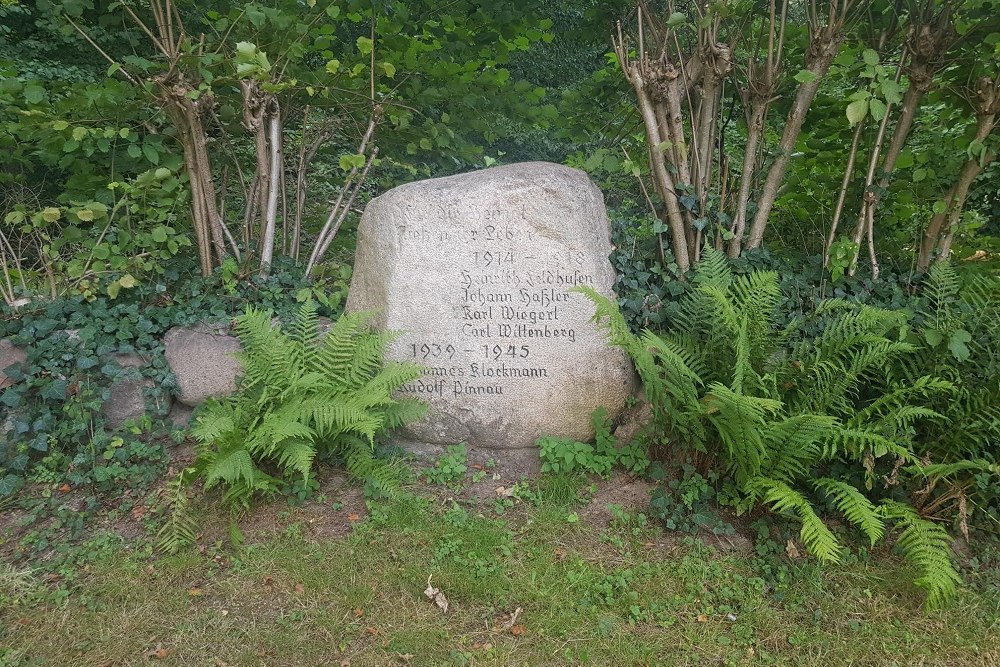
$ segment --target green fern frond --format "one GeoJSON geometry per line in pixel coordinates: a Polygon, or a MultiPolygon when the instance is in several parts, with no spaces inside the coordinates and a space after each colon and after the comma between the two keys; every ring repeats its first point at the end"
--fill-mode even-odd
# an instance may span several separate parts
{"type": "Polygon", "coordinates": [[[840,512],[852,523],[860,528],[866,534],[872,546],[884,536],[885,528],[884,523],[876,507],[854,486],[841,481],[829,478],[819,478],[812,482],[815,489],[825,492],[840,512]]]}
{"type": "Polygon", "coordinates": [[[781,402],[776,400],[749,396],[735,392],[719,382],[708,386],[708,391],[702,400],[706,417],[716,429],[725,448],[727,467],[734,471],[738,483],[757,476],[768,459],[768,453],[764,445],[763,436],[767,419],[781,410],[781,402]]]}
{"type": "Polygon", "coordinates": [[[697,266],[693,282],[698,285],[707,285],[724,290],[728,289],[732,281],[732,272],[729,265],[729,260],[725,253],[718,251],[711,247],[706,245],[701,259],[697,266]]]}
{"type": "MultiPolygon", "coordinates": [[[[355,467],[361,466],[358,452],[367,447],[369,459],[375,436],[389,424],[397,426],[418,412],[415,400],[396,401],[391,394],[422,373],[414,364],[382,364],[383,349],[397,334],[372,332],[365,329],[372,313],[355,313],[342,316],[326,335],[320,335],[315,305],[307,301],[300,309],[287,334],[273,324],[271,311],[249,308],[236,320],[235,329],[244,349],[239,357],[244,369],[237,394],[227,399],[207,401],[193,432],[198,441],[196,468],[205,479],[205,487],[225,486],[225,501],[246,506],[255,494],[275,492],[282,481],[263,471],[309,479],[318,451],[323,450],[346,456],[355,467]]],[[[389,482],[384,473],[375,472],[376,484],[389,482]]],[[[364,463],[375,471],[375,462],[364,463]]]]}
{"type": "Polygon", "coordinates": [[[187,476],[193,473],[191,469],[186,469],[167,483],[164,489],[167,497],[167,515],[164,523],[157,532],[156,539],[157,550],[170,554],[176,554],[181,550],[195,543],[198,531],[198,524],[191,511],[188,499],[184,490],[187,476]]]}
{"type": "Polygon", "coordinates": [[[764,478],[756,478],[747,487],[766,504],[771,505],[772,509],[778,512],[791,513],[801,522],[800,537],[809,551],[820,560],[831,563],[838,563],[841,558],[841,547],[832,533],[818,516],[806,498],[783,482],[764,478]]]}
{"type": "Polygon", "coordinates": [[[927,591],[926,606],[929,609],[941,608],[955,593],[957,585],[961,583],[961,579],[951,559],[951,539],[947,532],[940,526],[922,518],[908,505],[886,499],[880,506],[880,512],[887,519],[904,529],[897,541],[897,545],[903,554],[905,560],[918,569],[920,575],[913,583],[927,591]]]}
{"type": "Polygon", "coordinates": [[[802,414],[788,417],[778,421],[768,423],[762,434],[769,459],[762,469],[762,473],[767,477],[788,483],[808,476],[811,468],[820,461],[823,453],[822,445],[837,426],[836,419],[827,415],[802,414]]]}

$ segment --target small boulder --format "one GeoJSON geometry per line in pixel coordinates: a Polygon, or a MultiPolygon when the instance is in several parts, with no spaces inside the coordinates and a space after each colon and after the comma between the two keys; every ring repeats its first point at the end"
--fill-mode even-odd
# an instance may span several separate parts
{"type": "Polygon", "coordinates": [[[16,364],[24,364],[27,360],[27,355],[24,349],[15,345],[8,339],[5,338],[0,340],[0,389],[3,389],[16,383],[18,381],[6,375],[4,371],[9,367],[16,364]]]}
{"type": "Polygon", "coordinates": [[[228,396],[236,391],[236,378],[242,371],[242,366],[233,356],[243,349],[238,339],[229,334],[229,328],[199,325],[194,327],[175,327],[168,331],[164,337],[165,357],[176,378],[177,386],[177,400],[184,405],[196,407],[207,398],[228,396]]]}
{"type": "Polygon", "coordinates": [[[101,411],[108,425],[115,428],[132,419],[137,419],[148,413],[158,416],[164,415],[169,411],[172,400],[168,395],[158,398],[150,411],[147,405],[147,394],[157,387],[153,379],[142,376],[141,369],[148,365],[148,359],[138,354],[115,354],[112,358],[125,372],[111,385],[109,397],[102,406],[101,411]]]}

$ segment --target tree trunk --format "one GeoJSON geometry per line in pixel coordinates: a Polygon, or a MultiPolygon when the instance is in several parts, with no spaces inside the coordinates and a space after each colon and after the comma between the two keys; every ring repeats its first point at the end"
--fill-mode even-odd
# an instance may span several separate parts
{"type": "Polygon", "coordinates": [[[733,237],[730,241],[728,249],[729,258],[738,258],[742,249],[742,239],[745,228],[750,195],[756,171],[759,146],[764,136],[766,115],[768,107],[768,100],[755,97],[751,103],[751,108],[748,124],[748,134],[743,162],[737,205],[732,227],[733,237]]]}
{"type": "Polygon", "coordinates": [[[279,178],[282,168],[280,161],[280,150],[281,134],[280,113],[276,101],[272,100],[271,108],[268,109],[267,120],[268,182],[267,196],[264,219],[264,226],[261,243],[261,256],[260,265],[261,273],[266,275],[273,261],[279,190],[279,178]]]}
{"type": "Polygon", "coordinates": [[[762,190],[746,247],[752,249],[759,247],[762,243],[765,230],[781,184],[784,179],[795,144],[800,133],[807,113],[819,87],[839,49],[843,38],[839,25],[822,27],[816,30],[807,58],[806,69],[814,76],[812,80],[799,85],[778,146],[778,154],[769,170],[762,190]]]}

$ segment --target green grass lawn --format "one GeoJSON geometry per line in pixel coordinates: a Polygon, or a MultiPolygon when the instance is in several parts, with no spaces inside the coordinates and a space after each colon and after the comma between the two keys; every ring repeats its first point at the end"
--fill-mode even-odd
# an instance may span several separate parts
{"type": "Polygon", "coordinates": [[[148,534],[128,540],[98,535],[80,550],[75,562],[54,570],[0,566],[0,665],[181,665],[185,666],[432,665],[1000,665],[1000,599],[994,594],[965,589],[946,610],[925,613],[910,571],[884,555],[876,565],[852,564],[824,569],[807,562],[764,560],[753,554],[720,553],[693,540],[662,533],[633,512],[608,522],[592,519],[601,509],[520,500],[498,517],[493,499],[477,502],[440,492],[353,510],[352,499],[333,492],[298,508],[279,501],[238,520],[245,539],[238,548],[227,538],[229,519],[216,511],[207,510],[200,546],[173,557],[154,556],[148,534]],[[428,581],[448,598],[446,613],[424,594],[428,581]],[[324,518],[337,517],[339,528],[324,518]]]}

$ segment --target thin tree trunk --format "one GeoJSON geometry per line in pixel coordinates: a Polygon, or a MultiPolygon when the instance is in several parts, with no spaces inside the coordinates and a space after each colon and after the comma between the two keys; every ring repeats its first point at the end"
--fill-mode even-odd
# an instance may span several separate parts
{"type": "Polygon", "coordinates": [[[819,87],[839,49],[843,38],[839,25],[822,27],[817,31],[807,59],[806,69],[815,77],[810,81],[799,85],[779,143],[777,156],[769,169],[758,203],[758,209],[755,215],[746,247],[751,250],[760,246],[781,184],[784,179],[796,141],[801,131],[806,115],[819,87]]]}
{"type": "Polygon", "coordinates": [[[925,232],[918,257],[917,270],[925,272],[933,261],[945,261],[948,257],[956,229],[960,223],[965,202],[972,185],[985,166],[996,160],[996,153],[989,153],[980,165],[980,161],[971,159],[965,162],[955,184],[946,197],[946,210],[932,218],[925,232]]]}
{"type": "Polygon", "coordinates": [[[268,139],[267,144],[269,161],[268,170],[268,193],[264,219],[264,228],[262,236],[260,268],[262,274],[266,274],[270,268],[273,258],[279,189],[279,177],[281,169],[280,158],[280,143],[281,139],[280,122],[280,112],[275,101],[272,101],[272,107],[269,111],[267,118],[268,139]]]}
{"type": "Polygon", "coordinates": [[[835,240],[844,207],[858,152],[860,138],[865,124],[863,118],[855,128],[844,176],[839,190],[838,199],[831,223],[831,227],[824,246],[823,257],[823,268],[828,267],[830,256],[830,250],[835,240]]]}
{"type": "Polygon", "coordinates": [[[759,147],[764,135],[766,117],[768,105],[766,100],[754,98],[752,102],[748,126],[748,134],[743,161],[737,205],[732,228],[733,237],[729,242],[728,255],[732,258],[738,258],[742,249],[742,238],[745,230],[749,201],[757,164],[759,147]]]}

